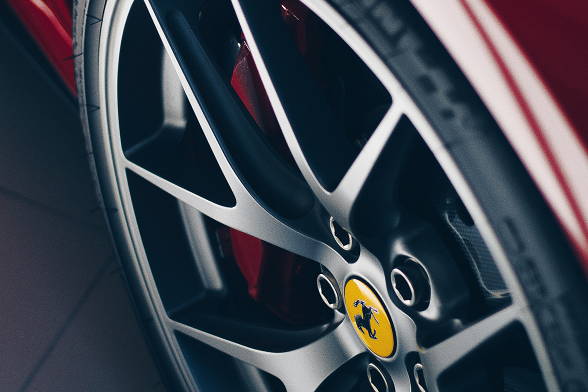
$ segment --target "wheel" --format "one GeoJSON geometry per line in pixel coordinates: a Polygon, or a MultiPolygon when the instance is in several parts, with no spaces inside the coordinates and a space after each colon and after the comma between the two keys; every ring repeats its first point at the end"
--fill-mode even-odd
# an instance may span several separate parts
{"type": "Polygon", "coordinates": [[[284,0],[184,1],[78,0],[74,8],[74,40],[79,102],[106,214],[136,307],[170,388],[174,390],[317,391],[588,391],[586,322],[586,282],[578,263],[546,202],[486,107],[435,35],[408,1],[284,0]]]}

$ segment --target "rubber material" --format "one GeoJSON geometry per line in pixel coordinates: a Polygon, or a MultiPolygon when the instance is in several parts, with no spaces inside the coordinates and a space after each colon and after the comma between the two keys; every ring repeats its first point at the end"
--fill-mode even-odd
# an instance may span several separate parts
{"type": "Polygon", "coordinates": [[[187,384],[178,364],[173,361],[169,354],[169,344],[164,333],[151,299],[144,295],[145,291],[140,287],[143,283],[142,278],[137,271],[130,265],[134,250],[128,249],[122,235],[125,218],[122,211],[116,208],[113,195],[117,190],[105,185],[110,183],[104,179],[107,178],[106,169],[99,159],[95,156],[94,151],[104,150],[101,140],[97,135],[102,129],[91,132],[91,124],[98,121],[101,111],[100,107],[86,97],[86,65],[84,52],[93,51],[96,56],[98,51],[99,35],[102,24],[102,14],[106,1],[104,0],[90,2],[85,0],[75,0],[73,10],[73,33],[74,67],[81,121],[86,141],[88,158],[97,192],[102,203],[101,208],[109,225],[119,261],[123,269],[123,274],[148,343],[164,383],[169,391],[178,391],[187,390],[187,384]]]}

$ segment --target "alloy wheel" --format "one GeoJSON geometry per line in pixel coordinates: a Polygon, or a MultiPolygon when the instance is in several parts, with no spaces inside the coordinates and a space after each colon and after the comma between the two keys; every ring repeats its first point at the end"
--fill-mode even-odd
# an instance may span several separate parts
{"type": "MultiPolygon", "coordinates": [[[[555,371],[553,351],[530,297],[536,289],[533,264],[518,263],[497,229],[498,210],[523,211],[510,223],[517,228],[529,218],[532,226],[520,238],[552,238],[543,256],[553,265],[554,254],[574,260],[560,232],[545,231],[524,211],[548,210],[479,98],[408,3],[389,8],[387,29],[399,42],[389,39],[380,47],[368,19],[359,21],[354,3],[321,1],[145,1],[81,1],[77,5],[77,43],[85,53],[77,61],[79,89],[105,207],[133,296],[171,384],[185,390],[392,391],[559,391],[565,377],[555,371]],[[518,183],[504,192],[494,185],[518,183]]],[[[559,296],[561,278],[547,291],[559,296]]]]}

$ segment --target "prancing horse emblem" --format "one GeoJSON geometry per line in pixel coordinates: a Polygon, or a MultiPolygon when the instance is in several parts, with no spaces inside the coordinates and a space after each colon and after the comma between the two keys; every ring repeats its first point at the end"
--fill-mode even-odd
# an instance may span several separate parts
{"type": "Polygon", "coordinates": [[[367,306],[365,301],[361,299],[357,299],[353,304],[354,307],[357,307],[360,303],[362,307],[362,314],[355,314],[355,321],[358,328],[364,335],[365,333],[363,329],[364,327],[366,329],[370,338],[377,340],[376,333],[376,328],[372,332],[371,321],[372,316],[378,325],[380,324],[373,313],[379,313],[379,311],[371,305],[367,306]]]}

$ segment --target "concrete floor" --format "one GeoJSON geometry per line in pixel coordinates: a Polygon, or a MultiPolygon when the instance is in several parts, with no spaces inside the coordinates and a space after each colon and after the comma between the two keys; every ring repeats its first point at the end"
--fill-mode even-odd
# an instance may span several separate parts
{"type": "Polygon", "coordinates": [[[165,391],[139,325],[126,289],[94,190],[85,150],[85,143],[75,107],[32,62],[0,22],[0,391],[165,391]]]}

